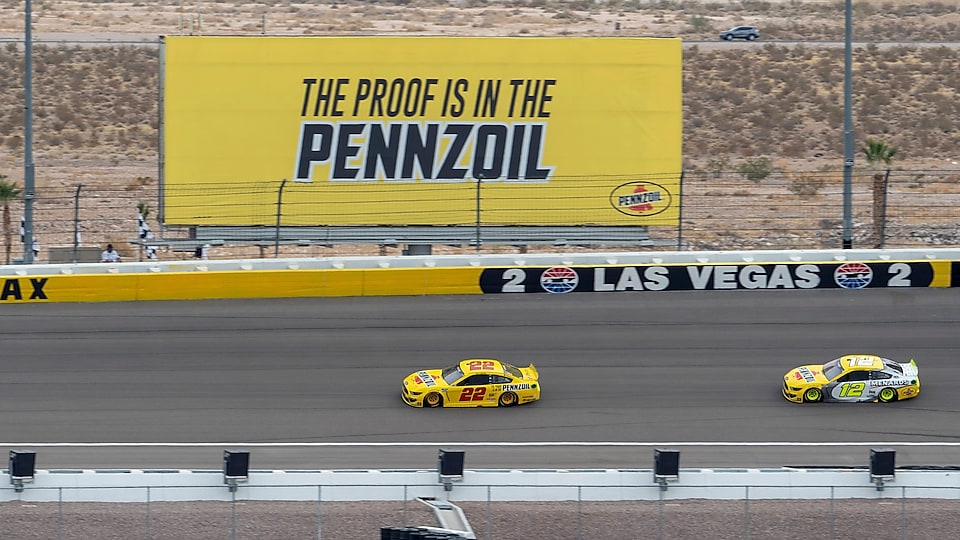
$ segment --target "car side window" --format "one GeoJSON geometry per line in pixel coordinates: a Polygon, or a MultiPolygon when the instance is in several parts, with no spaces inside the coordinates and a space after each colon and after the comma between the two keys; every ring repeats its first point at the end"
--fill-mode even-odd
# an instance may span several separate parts
{"type": "Polygon", "coordinates": [[[889,379],[893,377],[890,373],[880,370],[874,370],[870,372],[870,380],[880,380],[889,379]]]}
{"type": "Polygon", "coordinates": [[[863,381],[868,380],[870,374],[866,371],[853,371],[844,376],[839,379],[840,382],[859,381],[863,381]]]}
{"type": "Polygon", "coordinates": [[[458,386],[473,386],[486,385],[490,383],[490,375],[484,374],[476,374],[466,378],[459,383],[458,382],[458,386]]]}
{"type": "Polygon", "coordinates": [[[513,380],[505,376],[499,375],[490,375],[490,384],[509,384],[513,380]]]}

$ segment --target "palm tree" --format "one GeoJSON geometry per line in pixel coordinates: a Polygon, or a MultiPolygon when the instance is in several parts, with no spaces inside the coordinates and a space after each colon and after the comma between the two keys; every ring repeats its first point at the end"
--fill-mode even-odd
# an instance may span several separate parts
{"type": "Polygon", "coordinates": [[[10,201],[16,200],[20,196],[22,192],[14,183],[6,181],[7,176],[0,174],[0,205],[2,205],[2,226],[5,245],[6,265],[11,264],[11,248],[12,250],[11,238],[10,201]]]}
{"type": "Polygon", "coordinates": [[[898,149],[879,139],[868,138],[861,149],[868,163],[873,167],[874,171],[872,190],[873,194],[873,217],[874,233],[877,240],[877,248],[882,247],[884,242],[884,227],[886,200],[886,175],[881,169],[881,164],[887,166],[887,174],[893,157],[897,154],[898,149]]]}

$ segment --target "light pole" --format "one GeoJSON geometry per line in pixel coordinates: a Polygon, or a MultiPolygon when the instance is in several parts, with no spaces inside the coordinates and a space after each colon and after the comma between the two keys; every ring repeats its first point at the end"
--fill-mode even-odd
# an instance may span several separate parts
{"type": "Polygon", "coordinates": [[[33,141],[32,110],[32,9],[31,0],[25,0],[25,41],[24,98],[25,102],[24,109],[24,223],[24,264],[30,264],[34,263],[33,242],[33,202],[35,194],[34,167],[32,151],[33,141]]]}
{"type": "Polygon", "coordinates": [[[852,0],[845,0],[845,45],[844,68],[844,158],[843,181],[843,230],[842,245],[843,249],[852,249],[852,170],[854,166],[854,135],[852,121],[852,0]]]}

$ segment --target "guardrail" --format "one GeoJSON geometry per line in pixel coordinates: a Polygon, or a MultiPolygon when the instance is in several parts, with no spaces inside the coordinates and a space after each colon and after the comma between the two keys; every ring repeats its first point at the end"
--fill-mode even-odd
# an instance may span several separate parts
{"type": "Polygon", "coordinates": [[[575,253],[511,254],[473,255],[427,255],[262,259],[216,260],[183,261],[14,265],[0,265],[0,275],[19,276],[191,272],[351,269],[400,268],[500,267],[507,266],[582,265],[720,264],[811,263],[858,261],[928,261],[960,260],[960,249],[950,248],[918,249],[782,250],[728,251],[698,251],[575,253]]]}

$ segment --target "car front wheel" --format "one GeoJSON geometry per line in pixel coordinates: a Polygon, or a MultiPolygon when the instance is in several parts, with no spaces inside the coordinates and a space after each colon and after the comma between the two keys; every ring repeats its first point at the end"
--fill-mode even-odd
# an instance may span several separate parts
{"type": "Polygon", "coordinates": [[[756,39],[756,36],[754,35],[748,35],[747,38],[747,40],[752,41],[756,39]]]}
{"type": "Polygon", "coordinates": [[[728,41],[732,40],[733,36],[731,35],[727,35],[723,36],[724,41],[725,40],[728,41]]]}
{"type": "Polygon", "coordinates": [[[424,405],[428,407],[435,408],[441,406],[443,401],[441,396],[437,393],[429,393],[424,399],[424,405]]]}
{"type": "Polygon", "coordinates": [[[804,392],[803,397],[804,402],[817,402],[821,401],[822,397],[822,393],[820,389],[816,388],[809,388],[804,392]]]}
{"type": "Polygon", "coordinates": [[[897,396],[897,392],[891,388],[883,388],[880,392],[878,396],[879,401],[884,403],[888,403],[896,400],[897,396]]]}
{"type": "Polygon", "coordinates": [[[516,394],[512,392],[506,392],[501,395],[498,401],[500,407],[507,407],[511,406],[516,405],[518,400],[516,394]]]}

